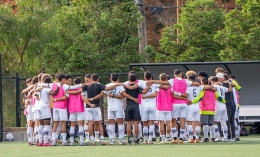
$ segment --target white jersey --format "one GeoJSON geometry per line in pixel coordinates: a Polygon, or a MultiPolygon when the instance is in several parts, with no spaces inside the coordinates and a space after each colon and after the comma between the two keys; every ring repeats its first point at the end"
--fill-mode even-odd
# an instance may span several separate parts
{"type": "Polygon", "coordinates": [[[236,110],[238,110],[238,103],[236,94],[236,90],[235,87],[232,87],[232,90],[234,101],[236,105],[236,110]]]}
{"type": "MultiPolygon", "coordinates": [[[[107,97],[108,107],[108,111],[123,111],[123,99],[114,98],[110,97],[107,97]]],[[[118,86],[113,89],[108,91],[102,91],[106,94],[110,94],[109,93],[116,95],[121,95],[121,93],[125,91],[124,87],[122,86],[118,86]]],[[[105,85],[108,86],[108,87],[113,85],[116,83],[112,83],[105,85]]]]}
{"type": "MultiPolygon", "coordinates": [[[[72,90],[77,89],[82,87],[82,84],[78,84],[74,86],[66,85],[68,84],[64,84],[62,85],[64,92],[64,93],[68,92],[67,91],[71,89],[72,90]]],[[[53,88],[51,87],[55,84],[53,83],[49,83],[51,84],[46,83],[42,83],[41,86],[44,87],[48,87],[51,89],[53,88]]],[[[65,94],[67,97],[70,95],[66,94],[65,94]]]]}
{"type": "MultiPolygon", "coordinates": [[[[190,86],[186,89],[188,89],[188,95],[189,93],[188,98],[190,101],[191,101],[196,98],[199,94],[204,88],[204,86],[190,86]]],[[[188,106],[189,111],[190,110],[199,111],[200,109],[199,102],[188,106]]]]}
{"type": "MultiPolygon", "coordinates": [[[[215,88],[216,86],[218,94],[224,99],[225,99],[225,93],[229,92],[228,91],[228,88],[224,87],[225,86],[214,85],[215,88]]],[[[219,101],[216,101],[217,106],[216,109],[217,110],[226,110],[226,105],[219,101]]]]}
{"type": "MultiPolygon", "coordinates": [[[[143,107],[155,107],[156,109],[156,97],[152,98],[150,98],[142,99],[142,103],[143,107]]],[[[152,84],[152,85],[146,94],[143,95],[145,96],[150,95],[156,93],[154,92],[159,92],[160,84],[152,84]]],[[[148,81],[143,81],[139,83],[138,82],[138,86],[141,88],[145,89],[147,87],[146,82],[148,81]]]]}
{"type": "Polygon", "coordinates": [[[51,89],[49,88],[44,88],[38,92],[37,93],[39,97],[40,101],[39,99],[38,105],[38,109],[44,107],[50,107],[50,98],[49,91],[51,91],[51,89]]]}
{"type": "MultiPolygon", "coordinates": [[[[37,111],[37,109],[39,102],[36,98],[37,97],[32,96],[35,98],[35,102],[33,107],[32,109],[33,113],[36,109],[37,111]]],[[[38,82],[37,87],[33,88],[36,90],[38,86],[39,88],[41,85],[41,83],[39,83],[38,82]]]]}

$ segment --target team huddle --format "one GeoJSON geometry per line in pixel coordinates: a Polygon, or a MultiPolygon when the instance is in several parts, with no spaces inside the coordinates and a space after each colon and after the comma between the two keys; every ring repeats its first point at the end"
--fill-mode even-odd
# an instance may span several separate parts
{"type": "Polygon", "coordinates": [[[204,135],[203,142],[235,142],[239,140],[240,128],[238,125],[239,111],[239,92],[241,88],[237,82],[234,75],[226,73],[222,68],[216,68],[216,76],[208,77],[207,72],[203,71],[197,73],[193,71],[186,71],[186,80],[183,72],[179,69],[174,70],[174,78],[170,78],[168,74],[162,73],[159,76],[159,80],[154,80],[154,76],[148,71],[144,72],[144,80],[138,80],[136,72],[132,71],[128,72],[128,81],[121,83],[119,80],[119,75],[114,73],[110,76],[111,83],[104,85],[100,83],[98,74],[86,74],[84,83],[78,76],[74,80],[74,86],[71,85],[72,79],[71,75],[65,75],[58,72],[55,76],[55,81],[52,81],[51,75],[42,73],[32,78],[26,80],[28,87],[23,90],[25,109],[25,114],[27,118],[27,132],[29,145],[46,146],[55,146],[60,143],[63,146],[74,145],[76,132],[78,132],[80,146],[84,146],[88,143],[95,146],[98,141],[102,145],[106,145],[104,138],[104,131],[102,123],[102,116],[100,106],[100,100],[105,94],[107,98],[108,128],[109,144],[113,144],[115,140],[116,121],[120,145],[131,144],[132,140],[131,137],[134,136],[133,142],[138,145],[141,138],[144,144],[153,144],[153,139],[155,136],[155,123],[159,123],[160,136],[161,144],[167,143],[180,144],[186,140],[190,143],[199,143],[201,140],[200,134],[202,128],[204,135]],[[69,139],[67,142],[67,129],[66,127],[68,122],[70,123],[69,135],[69,139]],[[128,139],[125,142],[125,124],[128,139]],[[61,134],[62,142],[58,138],[61,134]]]}

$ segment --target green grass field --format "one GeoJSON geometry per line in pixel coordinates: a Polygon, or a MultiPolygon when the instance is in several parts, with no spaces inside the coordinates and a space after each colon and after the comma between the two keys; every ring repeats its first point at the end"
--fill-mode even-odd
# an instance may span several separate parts
{"type": "Polygon", "coordinates": [[[229,157],[233,156],[237,157],[248,156],[253,157],[260,156],[260,135],[251,135],[247,137],[241,137],[241,141],[237,142],[227,143],[220,142],[216,143],[202,143],[194,144],[186,143],[179,145],[167,144],[163,144],[163,145],[158,142],[152,145],[126,145],[122,146],[117,145],[109,146],[111,145],[101,146],[100,145],[94,146],[68,146],[46,147],[29,146],[26,142],[4,142],[0,143],[0,156],[3,157],[45,157],[49,156],[70,157],[82,156],[93,157],[101,157],[99,156],[108,157],[168,157],[176,156],[195,157],[203,157],[201,156],[210,157],[229,157]]]}

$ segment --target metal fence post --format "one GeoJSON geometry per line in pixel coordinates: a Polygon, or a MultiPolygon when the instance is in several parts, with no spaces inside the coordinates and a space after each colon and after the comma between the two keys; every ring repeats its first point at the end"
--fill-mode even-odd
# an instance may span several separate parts
{"type": "Polygon", "coordinates": [[[2,64],[1,59],[2,56],[0,54],[0,142],[4,141],[3,140],[3,108],[2,101],[3,103],[2,98],[2,67],[1,62],[2,64]]]}
{"type": "Polygon", "coordinates": [[[21,123],[20,110],[20,87],[19,76],[17,72],[16,74],[16,127],[21,127],[21,123]]]}

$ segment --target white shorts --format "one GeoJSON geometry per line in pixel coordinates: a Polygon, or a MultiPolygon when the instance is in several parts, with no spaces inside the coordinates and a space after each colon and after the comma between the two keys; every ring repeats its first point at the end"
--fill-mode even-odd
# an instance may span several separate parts
{"type": "Polygon", "coordinates": [[[68,121],[68,114],[67,109],[63,109],[53,108],[53,121],[68,121]]]}
{"type": "Polygon", "coordinates": [[[159,121],[170,121],[172,118],[171,112],[169,111],[157,111],[157,116],[159,121]]]}
{"type": "Polygon", "coordinates": [[[180,117],[181,118],[186,118],[187,108],[187,104],[173,104],[172,114],[172,118],[175,118],[176,119],[180,117]]]}
{"type": "Polygon", "coordinates": [[[187,113],[186,117],[186,121],[200,121],[200,111],[196,111],[188,110],[187,113]]]}
{"type": "Polygon", "coordinates": [[[86,120],[87,120],[90,121],[88,120],[95,121],[101,121],[102,120],[101,111],[99,107],[95,108],[86,108],[86,120]]]}
{"type": "Polygon", "coordinates": [[[85,116],[86,116],[85,112],[77,112],[75,113],[71,113],[69,116],[69,121],[82,121],[83,120],[84,121],[85,120],[85,116]]]}
{"type": "Polygon", "coordinates": [[[124,118],[124,112],[122,111],[108,111],[108,119],[115,119],[124,118]]]}
{"type": "Polygon", "coordinates": [[[39,108],[36,110],[37,114],[37,119],[42,120],[46,119],[51,118],[51,109],[48,107],[41,107],[43,108],[39,108]]]}
{"type": "Polygon", "coordinates": [[[141,117],[142,121],[155,120],[157,120],[157,111],[156,107],[142,107],[142,115],[141,113],[142,116],[141,117]]]}
{"type": "Polygon", "coordinates": [[[31,121],[35,121],[34,113],[32,111],[32,105],[28,105],[27,109],[26,109],[28,113],[27,118],[27,122],[31,121]]]}
{"type": "Polygon", "coordinates": [[[227,111],[225,110],[216,110],[214,117],[214,121],[220,122],[221,121],[227,121],[228,120],[227,111]]]}
{"type": "Polygon", "coordinates": [[[37,120],[38,119],[37,112],[36,110],[32,111],[33,113],[34,119],[37,120]]]}

